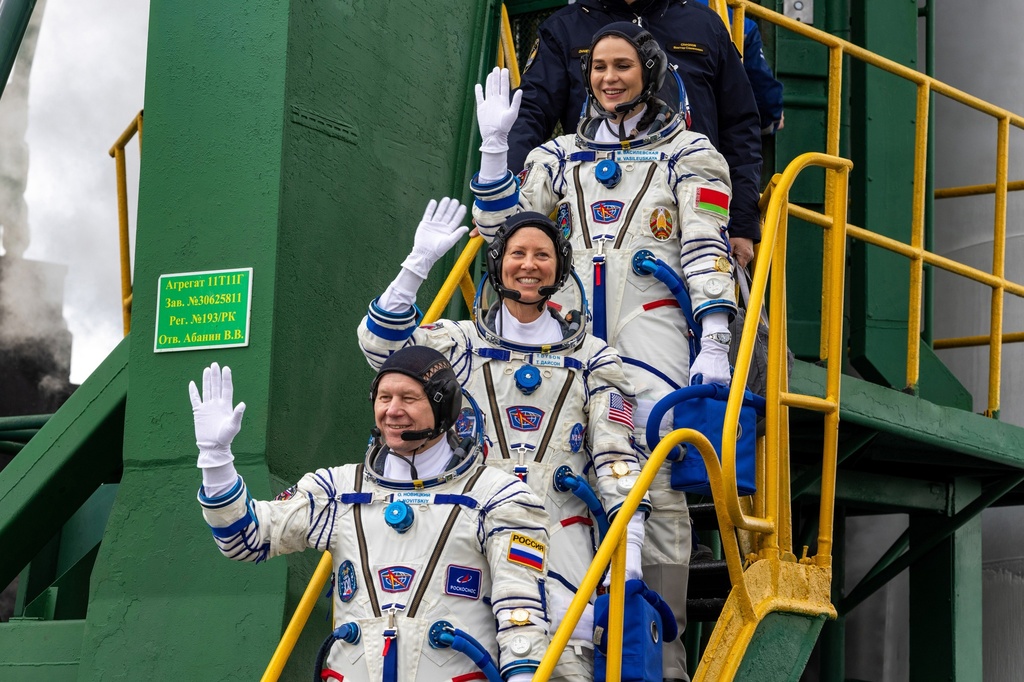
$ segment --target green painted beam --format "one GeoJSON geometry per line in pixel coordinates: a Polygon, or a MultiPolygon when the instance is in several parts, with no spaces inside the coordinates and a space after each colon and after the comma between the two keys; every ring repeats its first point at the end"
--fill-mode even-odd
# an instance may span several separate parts
{"type": "Polygon", "coordinates": [[[7,623],[0,623],[0,679],[22,682],[52,682],[56,680],[76,680],[85,626],[85,620],[51,621],[13,620],[7,623]]]}
{"type": "MultiPolygon", "coordinates": [[[[945,513],[949,504],[948,485],[939,481],[920,480],[839,469],[836,483],[836,500],[858,509],[892,513],[914,511],[945,513]]],[[[802,479],[809,473],[820,472],[820,467],[794,467],[793,471],[802,479]]],[[[804,494],[816,497],[820,492],[820,481],[806,487],[804,494]]]]}
{"type": "Polygon", "coordinates": [[[775,612],[767,615],[759,624],[748,646],[734,680],[736,682],[797,682],[800,678],[824,622],[824,617],[810,617],[791,613],[775,612]]]}
{"type": "Polygon", "coordinates": [[[76,512],[101,484],[116,481],[121,467],[121,444],[124,425],[124,410],[128,384],[127,369],[129,341],[125,338],[0,474],[0,546],[17,550],[0,552],[0,584],[8,585],[18,573],[76,512]]]}
{"type": "MultiPolygon", "coordinates": [[[[935,449],[965,454],[1012,468],[1024,469],[1024,428],[961,410],[940,406],[923,399],[845,375],[841,378],[841,421],[895,435],[935,449]]],[[[790,384],[792,392],[824,397],[825,369],[809,363],[796,361],[790,384]]]]}
{"type": "MultiPolygon", "coordinates": [[[[928,517],[920,515],[913,516],[919,523],[917,531],[912,526],[909,540],[902,537],[897,540],[875,566],[839,605],[839,611],[844,614],[849,612],[883,585],[953,536],[964,526],[973,522],[983,511],[1024,480],[1024,473],[1020,473],[987,488],[972,498],[950,518],[925,521],[928,517]],[[894,554],[902,547],[908,547],[907,551],[894,558],[894,554]]],[[[977,483],[969,479],[959,479],[958,485],[966,486],[970,491],[976,491],[977,483]]],[[[969,561],[980,560],[980,551],[978,556],[968,556],[969,561]]],[[[965,493],[957,491],[955,498],[963,499],[965,493]]],[[[976,605],[980,609],[980,597],[976,605]]]]}

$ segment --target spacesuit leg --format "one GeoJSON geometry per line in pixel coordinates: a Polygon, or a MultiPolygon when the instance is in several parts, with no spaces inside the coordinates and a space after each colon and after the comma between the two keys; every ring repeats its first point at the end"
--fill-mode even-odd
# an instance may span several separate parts
{"type": "MultiPolygon", "coordinates": [[[[556,523],[551,533],[548,569],[549,573],[546,585],[547,592],[558,592],[563,599],[557,600],[567,605],[575,595],[565,584],[578,586],[590,565],[594,556],[590,525],[576,524],[563,527],[556,523]]],[[[570,639],[552,673],[551,680],[566,682],[590,682],[594,679],[593,668],[592,636],[590,640],[570,639]]]]}
{"type": "Polygon", "coordinates": [[[675,614],[679,635],[673,642],[665,642],[663,649],[663,678],[690,681],[686,668],[686,653],[682,637],[686,624],[686,593],[691,545],[691,528],[686,504],[685,493],[670,489],[670,466],[662,466],[651,486],[650,493],[653,510],[645,525],[646,536],[642,554],[642,567],[644,579],[648,586],[662,596],[675,614]]]}

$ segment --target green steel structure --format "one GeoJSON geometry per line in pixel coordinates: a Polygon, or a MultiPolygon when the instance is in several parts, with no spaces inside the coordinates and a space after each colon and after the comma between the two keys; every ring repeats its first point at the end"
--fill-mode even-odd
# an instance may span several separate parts
{"type": "MultiPolygon", "coordinates": [[[[0,625],[0,680],[259,680],[319,556],[310,552],[256,567],[228,562],[216,552],[194,498],[199,483],[186,387],[213,360],[232,366],[237,397],[248,404],[244,429],[235,443],[236,464],[256,496],[270,496],[318,465],[360,460],[370,420],[363,390],[371,376],[353,334],[370,296],[386,286],[389,268],[411,245],[413,223],[428,196],[465,195],[475,158],[472,86],[494,61],[500,3],[409,0],[397,3],[317,3],[277,0],[242,3],[185,3],[151,0],[132,332],[52,418],[0,420],[0,449],[19,452],[0,477],[0,586],[21,575],[16,619],[0,625]],[[252,268],[247,346],[183,352],[153,352],[161,275],[252,268]]],[[[919,385],[904,386],[907,278],[902,259],[856,243],[850,251],[847,321],[849,374],[843,380],[832,599],[838,620],[777,613],[756,631],[735,680],[797,680],[817,640],[822,681],[844,680],[844,616],[892,577],[910,567],[911,680],[982,681],[980,512],[989,505],[1020,503],[1024,468],[1024,430],[971,412],[971,399],[931,350],[925,329],[919,385]],[[908,513],[911,525],[856,589],[844,595],[843,519],[881,511],[908,513]]],[[[909,220],[913,149],[914,92],[889,83],[891,76],[850,65],[845,73],[842,155],[852,157],[851,222],[903,240],[909,220]]],[[[767,154],[777,171],[800,152],[824,150],[828,52],[819,46],[765,24],[766,46],[787,89],[786,127],[767,154]]],[[[908,66],[917,60],[918,10],[915,0],[818,0],[814,24],[908,66]]],[[[816,356],[821,316],[819,228],[806,224],[792,229],[788,264],[790,345],[800,358],[816,356]]],[[[792,409],[793,508],[819,494],[821,418],[792,409]]],[[[316,647],[327,631],[327,601],[321,599],[282,679],[307,679],[316,647]]],[[[525,56],[538,18],[559,2],[526,0],[507,3],[525,56]]],[[[795,392],[820,393],[825,372],[812,362],[797,361],[791,378],[795,392]]],[[[819,207],[825,200],[814,182],[798,185],[793,202],[819,207]]],[[[800,531],[810,546],[817,530],[809,516],[800,531]]],[[[20,22],[33,5],[21,2],[20,22]]],[[[18,34],[12,23],[0,35],[18,34]]]]}

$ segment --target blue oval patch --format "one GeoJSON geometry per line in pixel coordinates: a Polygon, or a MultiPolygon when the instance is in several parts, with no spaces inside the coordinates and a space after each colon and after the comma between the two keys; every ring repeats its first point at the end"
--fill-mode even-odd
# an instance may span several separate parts
{"type": "Polygon", "coordinates": [[[340,566],[338,572],[339,599],[343,602],[348,602],[352,600],[358,587],[357,583],[356,574],[353,563],[349,560],[345,560],[340,566]]]}
{"type": "Polygon", "coordinates": [[[571,207],[566,203],[559,205],[556,218],[556,223],[558,227],[562,232],[564,238],[569,239],[572,229],[571,207]]]}
{"type": "Polygon", "coordinates": [[[465,407],[460,412],[455,425],[455,428],[460,438],[472,437],[476,429],[476,416],[474,410],[470,407],[465,407]]]}
{"type": "Polygon", "coordinates": [[[584,432],[584,426],[580,423],[576,423],[571,430],[569,438],[569,445],[572,452],[576,453],[580,451],[583,442],[584,432]]]}

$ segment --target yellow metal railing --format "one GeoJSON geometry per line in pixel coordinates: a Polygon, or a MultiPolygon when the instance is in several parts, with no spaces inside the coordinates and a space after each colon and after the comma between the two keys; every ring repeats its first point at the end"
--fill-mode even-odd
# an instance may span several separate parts
{"type": "MultiPolygon", "coordinates": [[[[723,427],[723,438],[721,460],[705,436],[691,429],[679,429],[666,436],[654,450],[612,524],[533,678],[534,682],[546,682],[610,560],[611,564],[607,681],[620,681],[626,526],[672,447],[683,442],[695,444],[707,468],[733,594],[744,620],[755,623],[766,615],[755,608],[744,580],[744,566],[736,533],[740,529],[754,532],[758,559],[797,561],[793,552],[789,483],[788,407],[800,407],[825,414],[818,542],[815,555],[799,562],[830,569],[838,440],[840,382],[848,173],[853,164],[848,160],[811,152],[795,159],[781,175],[776,175],[761,202],[765,215],[761,246],[751,286],[748,311],[760,311],[764,303],[770,275],[772,300],[768,354],[766,430],[758,460],[758,490],[749,515],[743,511],[736,483],[736,437],[744,390],[753,355],[760,315],[748,314],[745,321],[723,427]],[[825,230],[821,359],[828,364],[825,397],[795,394],[788,391],[785,274],[790,189],[801,172],[811,166],[826,168],[826,214],[815,214],[825,230]]],[[[812,611],[814,606],[794,601],[785,607],[799,612],[812,611]]],[[[814,614],[822,613],[823,604],[818,604],[814,614]]]]}
{"type": "Polygon", "coordinates": [[[122,311],[124,336],[129,334],[131,325],[132,287],[131,258],[129,229],[125,148],[134,136],[138,133],[140,153],[142,146],[143,112],[140,111],[109,150],[109,155],[115,159],[116,168],[117,198],[119,225],[120,259],[122,290],[122,311]]]}
{"type": "MultiPolygon", "coordinates": [[[[909,245],[853,226],[846,229],[849,236],[903,255],[910,260],[910,288],[908,304],[906,387],[916,388],[919,381],[923,275],[925,265],[937,267],[992,288],[989,330],[987,336],[940,340],[933,344],[936,349],[989,343],[988,415],[997,414],[1000,404],[1000,374],[1003,342],[1007,340],[1022,340],[1018,334],[1004,335],[1003,300],[1006,292],[1024,298],[1024,287],[1005,278],[1006,209],[1007,191],[1024,189],[1024,181],[1008,182],[1010,126],[1024,130],[1024,117],[980,99],[929,76],[883,57],[835,36],[769,10],[748,0],[713,0],[717,5],[726,4],[732,8],[732,36],[742,54],[743,22],[747,14],[822,44],[829,49],[829,69],[826,142],[825,153],[836,157],[839,152],[843,57],[848,56],[909,81],[917,86],[911,239],[909,245]],[[924,250],[927,155],[930,97],[932,93],[944,96],[994,118],[997,122],[995,183],[935,190],[936,199],[994,193],[995,209],[992,268],[990,273],[966,266],[924,250]]],[[[805,218],[799,211],[794,216],[805,218]]]]}

